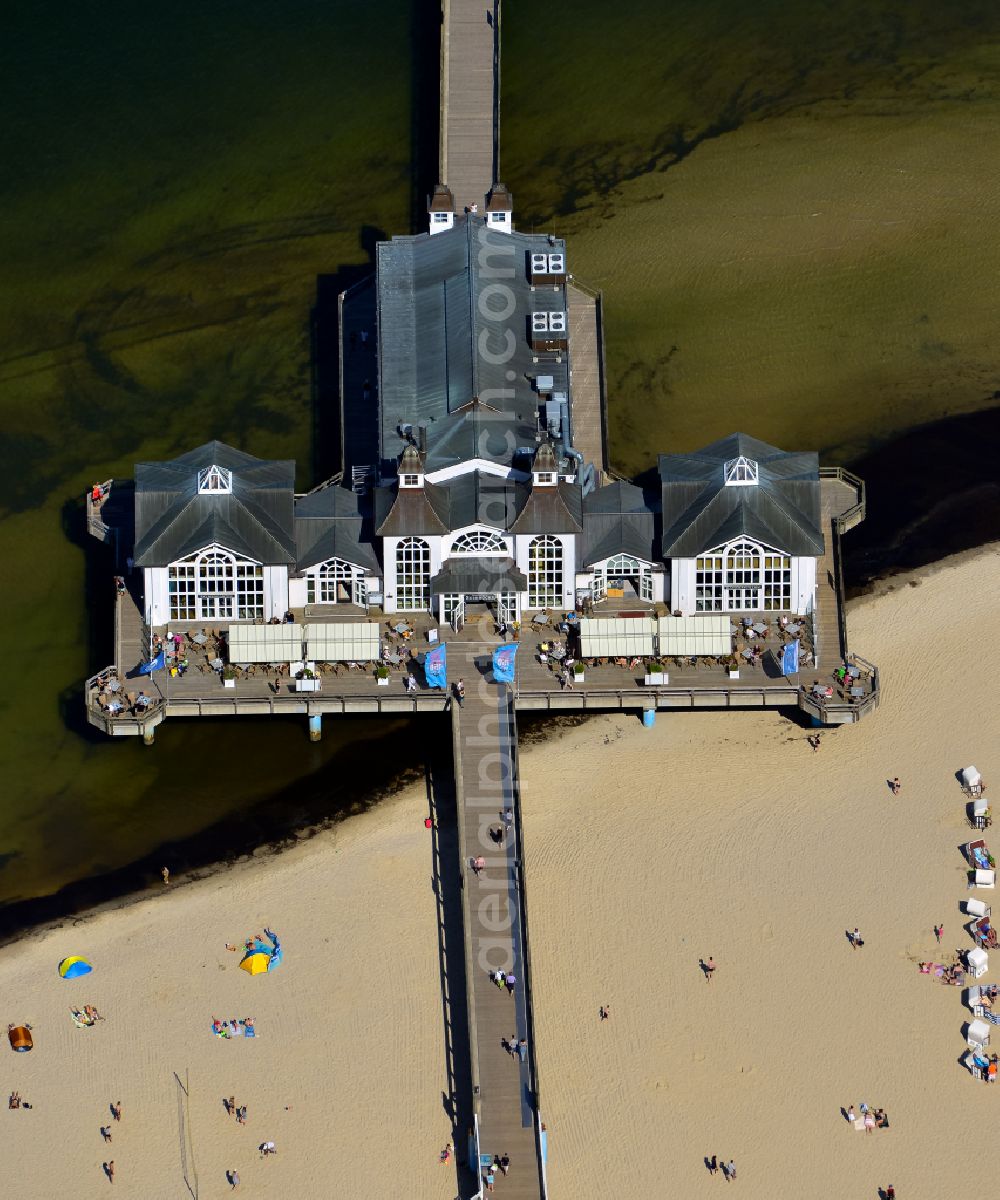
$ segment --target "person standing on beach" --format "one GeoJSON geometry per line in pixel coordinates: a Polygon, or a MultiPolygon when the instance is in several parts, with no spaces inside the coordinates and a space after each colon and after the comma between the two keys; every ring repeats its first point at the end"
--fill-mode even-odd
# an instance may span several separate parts
{"type": "Polygon", "coordinates": [[[708,1163],[708,1169],[713,1176],[717,1173],[718,1165],[717,1157],[714,1153],[708,1163]]]}
{"type": "Polygon", "coordinates": [[[227,1172],[227,1177],[232,1190],[236,1190],[240,1183],[240,1178],[238,1172],[234,1169],[232,1169],[227,1172]]]}
{"type": "Polygon", "coordinates": [[[117,1122],[121,1121],[122,1109],[122,1105],[120,1099],[117,1103],[110,1106],[113,1119],[117,1122]]]}
{"type": "Polygon", "coordinates": [[[108,1178],[109,1182],[113,1184],[114,1180],[115,1165],[114,1160],[112,1160],[103,1164],[104,1171],[108,1178]]]}
{"type": "Polygon", "coordinates": [[[112,1137],[110,1130],[110,1127],[105,1126],[100,1128],[101,1135],[105,1143],[111,1143],[112,1137]]]}
{"type": "Polygon", "coordinates": [[[707,984],[712,982],[712,976],[716,969],[716,965],[712,956],[709,956],[703,965],[704,972],[707,984]]]}
{"type": "Polygon", "coordinates": [[[610,1007],[607,1005],[602,1005],[599,1010],[599,1017],[602,1022],[608,1020],[610,1017],[610,1007]]]}
{"type": "Polygon", "coordinates": [[[729,1181],[735,1181],[736,1175],[736,1170],[734,1162],[731,1158],[727,1165],[723,1168],[725,1177],[729,1181]]]}
{"type": "Polygon", "coordinates": [[[168,867],[164,866],[161,871],[161,875],[163,879],[163,883],[167,886],[170,882],[170,872],[168,867]]]}
{"type": "Polygon", "coordinates": [[[898,795],[901,790],[901,784],[899,778],[895,777],[892,781],[890,786],[893,794],[898,795]]]}
{"type": "Polygon", "coordinates": [[[938,924],[934,926],[934,933],[936,940],[937,944],[940,944],[943,931],[943,924],[938,924]]]}
{"type": "Polygon", "coordinates": [[[856,1115],[853,1106],[854,1105],[850,1105],[847,1111],[847,1120],[853,1127],[856,1120],[856,1115]]]}
{"type": "Polygon", "coordinates": [[[864,942],[859,931],[858,927],[855,927],[851,939],[852,948],[856,949],[864,946],[864,942]]]}

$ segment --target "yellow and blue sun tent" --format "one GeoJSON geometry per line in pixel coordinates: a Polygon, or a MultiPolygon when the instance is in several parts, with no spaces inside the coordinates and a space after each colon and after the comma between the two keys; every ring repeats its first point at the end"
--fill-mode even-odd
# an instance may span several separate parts
{"type": "Polygon", "coordinates": [[[70,956],[65,958],[59,963],[58,970],[61,977],[65,979],[73,979],[90,973],[93,968],[87,961],[77,956],[70,956]]]}

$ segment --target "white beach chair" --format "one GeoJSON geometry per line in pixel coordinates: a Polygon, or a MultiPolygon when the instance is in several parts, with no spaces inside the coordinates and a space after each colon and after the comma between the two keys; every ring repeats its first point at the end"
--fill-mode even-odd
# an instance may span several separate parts
{"type": "Polygon", "coordinates": [[[987,826],[987,817],[989,813],[989,805],[986,799],[980,795],[972,800],[972,824],[978,830],[984,830],[987,826]]]}
{"type": "Polygon", "coordinates": [[[991,916],[991,907],[983,901],[978,899],[971,898],[965,901],[965,910],[968,915],[978,919],[991,916]]]}
{"type": "Polygon", "coordinates": [[[982,779],[978,770],[973,765],[962,769],[961,775],[962,787],[970,797],[975,797],[981,795],[982,787],[982,779]]]}
{"type": "Polygon", "coordinates": [[[976,869],[972,874],[972,878],[969,884],[969,888],[976,888],[991,889],[995,888],[995,881],[996,873],[994,869],[976,869]]]}
{"type": "Polygon", "coordinates": [[[987,973],[988,967],[988,954],[982,947],[976,947],[967,952],[966,959],[970,975],[974,979],[978,979],[987,973]]]}
{"type": "Polygon", "coordinates": [[[977,1018],[970,1022],[967,1033],[967,1044],[972,1049],[980,1049],[989,1046],[990,1042],[990,1032],[989,1025],[985,1022],[977,1018]]]}

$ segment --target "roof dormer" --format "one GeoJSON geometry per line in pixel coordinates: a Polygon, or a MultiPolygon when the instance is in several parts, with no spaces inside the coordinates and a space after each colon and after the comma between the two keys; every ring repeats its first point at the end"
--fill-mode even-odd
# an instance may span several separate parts
{"type": "Polygon", "coordinates": [[[759,483],[758,466],[757,461],[742,455],[736,458],[726,461],[724,465],[724,480],[726,486],[755,486],[759,483]]]}
{"type": "Polygon", "coordinates": [[[424,465],[422,457],[416,447],[408,444],[401,454],[398,471],[398,477],[399,487],[409,489],[422,488],[424,484],[424,465]]]}
{"type": "Polygon", "coordinates": [[[441,183],[435,187],[433,194],[428,203],[429,231],[432,235],[449,230],[454,227],[455,216],[454,207],[454,198],[450,189],[441,183]]]}
{"type": "Polygon", "coordinates": [[[559,481],[558,464],[551,446],[547,441],[538,446],[532,466],[532,482],[534,487],[552,487],[557,486],[559,481]]]}
{"type": "Polygon", "coordinates": [[[495,182],[486,202],[486,216],[488,227],[493,230],[505,233],[512,233],[513,229],[512,220],[512,211],[513,207],[511,194],[504,183],[495,182]]]}
{"type": "Polygon", "coordinates": [[[232,474],[230,470],[217,465],[211,465],[200,470],[198,474],[198,494],[232,494],[232,474]]]}

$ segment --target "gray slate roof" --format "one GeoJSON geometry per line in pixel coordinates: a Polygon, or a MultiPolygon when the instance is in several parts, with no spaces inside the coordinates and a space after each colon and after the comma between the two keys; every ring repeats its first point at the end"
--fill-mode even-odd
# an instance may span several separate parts
{"type": "Polygon", "coordinates": [[[820,486],[816,452],[786,452],[739,432],[692,454],[660,455],[658,463],[662,489],[662,557],[693,557],[742,535],[795,556],[818,556],[824,552],[825,541],[821,527],[820,486]],[[757,462],[759,483],[751,486],[725,486],[724,463],[742,455],[757,462]]]}
{"type": "Polygon", "coordinates": [[[651,502],[640,487],[628,482],[613,482],[590,492],[583,500],[583,565],[587,566],[622,553],[650,562],[657,562],[661,556],[656,537],[656,515],[655,502],[651,502]]]}
{"type": "Polygon", "coordinates": [[[372,541],[371,507],[368,500],[341,486],[329,486],[300,497],[295,502],[296,566],[301,570],[334,557],[364,568],[374,574],[380,574],[381,570],[372,541]]]}
{"type": "Polygon", "coordinates": [[[515,490],[515,497],[518,514],[510,528],[512,532],[520,534],[565,533],[579,533],[583,527],[583,504],[582,491],[579,485],[561,482],[557,485],[532,487],[528,484],[517,484],[515,490]]]}
{"type": "Polygon", "coordinates": [[[403,443],[396,430],[400,423],[436,422],[478,397],[486,403],[516,415],[517,420],[533,425],[539,399],[529,380],[540,373],[554,377],[554,390],[569,393],[567,356],[558,364],[551,355],[536,363],[527,337],[530,313],[537,310],[567,310],[565,287],[531,289],[526,271],[530,252],[565,252],[565,243],[539,235],[489,231],[484,216],[460,216],[450,231],[395,238],[376,245],[379,355],[380,459],[384,472],[392,471],[403,443]]]}
{"type": "Polygon", "coordinates": [[[401,536],[443,533],[475,524],[483,524],[499,529],[508,530],[520,511],[518,507],[526,497],[526,493],[508,479],[477,470],[471,471],[439,483],[425,483],[423,489],[396,488],[381,488],[376,490],[376,532],[382,536],[401,536]]]}
{"type": "Polygon", "coordinates": [[[427,432],[427,451],[424,458],[424,470],[430,473],[476,458],[507,465],[511,464],[513,447],[534,446],[535,423],[533,410],[530,419],[524,419],[513,411],[501,411],[475,398],[469,403],[429,425],[427,432]]]}
{"type": "Polygon", "coordinates": [[[457,556],[444,561],[439,572],[431,580],[431,594],[457,593],[488,594],[501,591],[524,591],[527,587],[527,579],[510,557],[487,557],[457,556]]]}
{"type": "Polygon", "coordinates": [[[137,567],[165,566],[214,543],[249,558],[270,565],[294,563],[296,551],[293,518],[295,462],[261,460],[216,440],[169,461],[135,464],[135,543],[133,557],[137,567]],[[198,493],[198,472],[214,464],[232,471],[233,493],[203,495],[198,493]]]}

